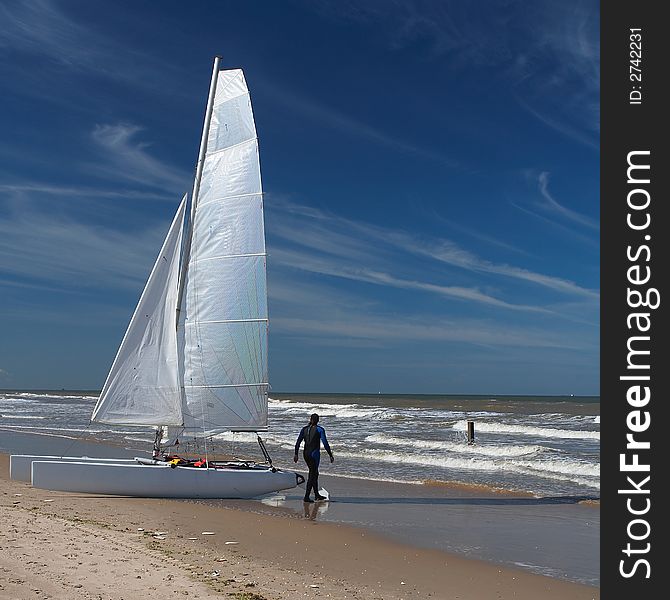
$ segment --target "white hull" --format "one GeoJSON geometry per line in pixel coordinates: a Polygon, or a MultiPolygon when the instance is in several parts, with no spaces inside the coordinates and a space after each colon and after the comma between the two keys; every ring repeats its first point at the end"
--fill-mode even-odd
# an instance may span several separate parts
{"type": "Polygon", "coordinates": [[[33,460],[31,478],[33,487],[56,491],[76,492],[141,497],[180,498],[249,498],[297,486],[302,477],[293,472],[273,470],[267,467],[245,468],[205,468],[178,466],[174,468],[163,464],[154,465],[82,461],[78,462],[66,461],[33,460]]]}
{"type": "Polygon", "coordinates": [[[36,460],[46,461],[67,462],[91,462],[121,464],[132,464],[136,462],[134,459],[107,458],[79,457],[57,456],[33,455],[10,455],[10,479],[20,481],[31,482],[31,470],[32,462],[36,460]]]}

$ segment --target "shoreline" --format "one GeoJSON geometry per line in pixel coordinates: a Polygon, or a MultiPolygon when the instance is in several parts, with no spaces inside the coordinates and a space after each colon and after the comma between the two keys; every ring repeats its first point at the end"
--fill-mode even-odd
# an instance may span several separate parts
{"type": "MultiPolygon", "coordinates": [[[[319,482],[330,492],[331,502],[312,507],[314,513],[307,517],[322,524],[336,524],[383,535],[387,539],[415,549],[443,551],[464,558],[474,558],[506,568],[519,568],[532,573],[590,586],[600,586],[600,505],[589,498],[578,496],[541,497],[497,491],[477,485],[413,484],[352,478],[328,474],[324,469],[319,482]]],[[[133,458],[143,454],[139,449],[80,440],[75,444],[51,444],[48,437],[6,431],[0,442],[0,452],[133,458]]],[[[299,519],[305,519],[302,500],[303,488],[294,488],[251,500],[176,500],[197,505],[230,508],[252,514],[299,519]]],[[[296,469],[299,473],[305,470],[301,462],[296,469]]]]}
{"type": "Polygon", "coordinates": [[[282,600],[302,595],[330,598],[382,598],[389,600],[432,597],[446,600],[472,598],[575,600],[600,598],[600,588],[564,581],[438,550],[417,548],[356,527],[293,515],[288,518],[225,506],[216,506],[194,501],[108,497],[69,493],[57,493],[31,488],[27,483],[8,481],[8,455],[0,455],[0,490],[3,557],[0,567],[0,597],[16,598],[41,597],[34,589],[57,598],[58,587],[63,598],[85,598],[104,589],[105,597],[121,598],[120,587],[142,585],[142,598],[164,597],[168,589],[202,598],[231,596],[253,600],[282,600]],[[85,568],[92,560],[105,568],[85,568]],[[73,532],[82,539],[81,544],[71,540],[73,532]],[[45,547],[52,547],[47,559],[45,547]]]}

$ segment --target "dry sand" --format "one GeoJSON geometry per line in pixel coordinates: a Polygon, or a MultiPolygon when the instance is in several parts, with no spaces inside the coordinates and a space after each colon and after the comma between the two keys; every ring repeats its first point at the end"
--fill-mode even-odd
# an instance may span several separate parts
{"type": "Polygon", "coordinates": [[[27,483],[8,481],[8,457],[0,454],[0,599],[83,599],[120,600],[180,598],[226,598],[240,600],[278,600],[302,598],[365,599],[514,600],[594,600],[600,598],[599,588],[567,582],[445,553],[406,546],[359,529],[311,520],[266,515],[181,501],[109,497],[51,492],[31,488],[27,483]]]}

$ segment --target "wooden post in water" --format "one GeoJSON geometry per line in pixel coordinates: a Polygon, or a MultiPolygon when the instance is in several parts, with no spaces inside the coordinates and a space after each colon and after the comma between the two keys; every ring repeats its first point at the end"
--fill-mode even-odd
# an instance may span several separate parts
{"type": "Polygon", "coordinates": [[[474,444],[475,439],[474,422],[475,421],[467,421],[467,440],[469,445],[474,444]]]}

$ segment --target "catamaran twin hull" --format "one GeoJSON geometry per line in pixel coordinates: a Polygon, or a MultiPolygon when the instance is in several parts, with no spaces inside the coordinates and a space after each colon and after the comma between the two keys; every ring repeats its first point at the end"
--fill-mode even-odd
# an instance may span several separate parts
{"type": "Polygon", "coordinates": [[[237,498],[250,498],[294,487],[305,481],[301,475],[262,465],[208,468],[183,466],[174,467],[167,463],[147,464],[126,460],[107,460],[103,462],[84,457],[66,457],[62,458],[12,455],[10,461],[10,474],[12,479],[27,479],[27,465],[30,465],[30,480],[33,487],[55,491],[76,492],[139,497],[232,499],[237,498]]]}

